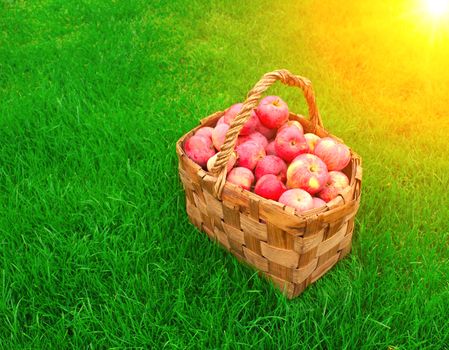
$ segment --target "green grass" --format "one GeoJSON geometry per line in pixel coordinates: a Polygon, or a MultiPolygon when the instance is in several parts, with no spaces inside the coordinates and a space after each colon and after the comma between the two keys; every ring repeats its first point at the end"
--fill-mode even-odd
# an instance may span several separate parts
{"type": "MultiPolygon", "coordinates": [[[[51,348],[222,348],[387,349],[448,349],[449,339],[448,240],[449,236],[447,119],[430,115],[418,120],[410,120],[405,113],[392,120],[353,100],[331,69],[324,64],[312,48],[313,26],[306,19],[311,3],[283,2],[275,7],[268,0],[249,5],[244,2],[154,1],[9,1],[0,4],[0,349],[51,348]],[[309,77],[314,83],[324,124],[362,155],[364,162],[364,186],[352,254],[294,301],[288,301],[250,269],[243,266],[189,224],[178,174],[174,142],[204,117],[241,99],[264,72],[283,67],[309,77]]],[[[293,89],[277,86],[270,91],[281,94],[295,112],[306,111],[301,95],[293,89]]]]}

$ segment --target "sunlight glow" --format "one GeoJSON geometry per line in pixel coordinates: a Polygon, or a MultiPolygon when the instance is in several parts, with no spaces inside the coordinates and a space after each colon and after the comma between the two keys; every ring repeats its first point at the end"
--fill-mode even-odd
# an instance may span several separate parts
{"type": "Polygon", "coordinates": [[[426,4],[427,10],[431,16],[435,18],[439,18],[449,13],[449,0],[425,0],[426,4]]]}

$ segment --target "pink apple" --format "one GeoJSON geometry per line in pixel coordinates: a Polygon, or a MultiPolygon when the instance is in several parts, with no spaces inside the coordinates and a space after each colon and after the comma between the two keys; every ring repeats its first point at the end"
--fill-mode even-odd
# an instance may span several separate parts
{"type": "Polygon", "coordinates": [[[276,156],[272,155],[267,155],[257,163],[255,170],[256,181],[266,174],[272,174],[276,176],[279,180],[284,181],[286,180],[287,165],[282,159],[276,156]]]}
{"type": "Polygon", "coordinates": [[[261,100],[256,110],[256,113],[259,118],[260,122],[266,127],[272,129],[278,128],[284,124],[288,120],[289,114],[288,106],[280,97],[276,96],[267,96],[261,100]]]}
{"type": "Polygon", "coordinates": [[[253,170],[256,166],[259,160],[266,156],[265,150],[263,146],[253,141],[248,141],[236,147],[236,151],[238,155],[237,166],[242,167],[248,168],[249,170],[253,170]]]}
{"type": "MultiPolygon", "coordinates": [[[[229,172],[234,166],[236,162],[237,157],[235,151],[230,157],[227,164],[227,171],[229,172]]],[[[210,172],[213,168],[215,164],[218,154],[218,153],[213,156],[207,161],[207,170],[210,172]]]]}
{"type": "Polygon", "coordinates": [[[260,143],[264,148],[268,145],[268,141],[265,136],[264,136],[259,132],[254,132],[249,135],[243,136],[239,136],[237,142],[237,146],[245,142],[249,141],[253,141],[257,143],[260,143]]]}
{"type": "Polygon", "coordinates": [[[272,141],[266,146],[265,151],[266,149],[266,154],[269,155],[276,155],[277,157],[277,154],[275,150],[275,141],[272,141]]]}
{"type": "Polygon", "coordinates": [[[298,121],[294,120],[290,120],[288,121],[280,127],[278,131],[279,131],[285,128],[294,126],[294,127],[298,128],[301,132],[302,133],[304,134],[304,130],[302,126],[298,121]]]}
{"type": "Polygon", "coordinates": [[[256,127],[256,131],[260,132],[261,134],[265,136],[267,140],[269,140],[273,139],[276,135],[277,129],[268,128],[265,126],[259,121],[256,127]]]}
{"type": "Polygon", "coordinates": [[[230,106],[230,107],[226,109],[223,116],[224,118],[225,123],[230,124],[233,119],[235,118],[242,108],[243,107],[243,103],[237,103],[230,106]]]}
{"type": "Polygon", "coordinates": [[[287,162],[291,162],[295,157],[308,151],[308,145],[303,133],[297,126],[293,125],[289,125],[280,129],[277,134],[275,141],[275,150],[277,155],[287,162]]]}
{"type": "Polygon", "coordinates": [[[213,128],[211,127],[202,127],[196,131],[195,135],[198,136],[204,136],[208,138],[212,139],[212,134],[213,128]]]}
{"type": "Polygon", "coordinates": [[[277,201],[279,198],[287,189],[283,183],[283,182],[279,180],[276,176],[271,174],[268,174],[261,177],[256,183],[254,190],[256,194],[267,199],[271,199],[277,201]]]}
{"type": "MultiPolygon", "coordinates": [[[[240,132],[240,135],[248,135],[255,131],[256,127],[259,122],[259,121],[256,114],[252,109],[250,117],[243,126],[240,132]]],[[[238,103],[233,105],[226,110],[224,114],[224,122],[229,125],[231,124],[231,123],[240,111],[243,105],[243,103],[238,103]]]]}
{"type": "Polygon", "coordinates": [[[313,197],[312,200],[313,198],[313,206],[314,210],[316,208],[320,208],[326,205],[326,202],[321,199],[317,197],[313,197]]]}
{"type": "Polygon", "coordinates": [[[287,186],[290,188],[299,188],[305,190],[311,194],[317,193],[322,190],[326,183],[328,178],[328,171],[325,163],[315,155],[309,154],[301,154],[294,159],[289,166],[287,172],[287,186]]]}
{"type": "Polygon", "coordinates": [[[224,116],[223,116],[218,120],[216,125],[225,124],[226,124],[224,120],[224,116]]]}
{"type": "Polygon", "coordinates": [[[184,149],[188,157],[202,167],[205,167],[209,158],[215,155],[215,151],[212,143],[210,139],[206,137],[202,136],[197,136],[195,135],[186,140],[184,145],[184,149]]]}
{"type": "Polygon", "coordinates": [[[340,192],[349,186],[349,180],[347,176],[343,173],[339,171],[330,171],[329,174],[328,180],[326,184],[322,190],[318,193],[318,197],[327,202],[328,202],[337,197],[340,192]]]}
{"type": "Polygon", "coordinates": [[[349,148],[345,145],[329,137],[319,139],[315,146],[314,154],[321,158],[325,162],[327,166],[329,171],[336,170],[342,170],[350,162],[351,156],[349,148]]]}
{"type": "Polygon", "coordinates": [[[317,142],[321,139],[320,137],[312,133],[307,133],[303,135],[305,137],[309,147],[309,152],[312,153],[314,152],[315,146],[317,142]]]}
{"type": "Polygon", "coordinates": [[[220,150],[223,143],[224,143],[226,136],[226,134],[230,126],[226,124],[220,124],[216,126],[212,132],[212,140],[214,147],[218,150],[220,150]]]}
{"type": "Polygon", "coordinates": [[[291,189],[284,192],[281,196],[278,201],[281,203],[294,208],[300,213],[309,210],[313,208],[313,203],[312,196],[307,192],[303,190],[299,189],[291,189]]]}
{"type": "Polygon", "coordinates": [[[242,167],[237,167],[233,169],[228,173],[227,177],[227,181],[243,188],[243,189],[250,190],[252,185],[254,181],[254,177],[253,173],[249,169],[242,167]]]}

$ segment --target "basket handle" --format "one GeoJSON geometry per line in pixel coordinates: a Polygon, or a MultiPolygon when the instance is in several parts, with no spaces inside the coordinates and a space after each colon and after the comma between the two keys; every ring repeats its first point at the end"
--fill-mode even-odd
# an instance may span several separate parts
{"type": "Polygon", "coordinates": [[[231,123],[229,130],[227,131],[225,140],[218,155],[214,166],[211,172],[217,176],[217,181],[215,187],[215,194],[220,198],[226,181],[227,171],[227,164],[230,157],[234,150],[237,139],[241,129],[250,116],[251,112],[257,105],[263,93],[279,79],[285,85],[301,88],[308,105],[309,117],[315,131],[317,126],[324,127],[316,105],[315,97],[310,80],[300,76],[294,75],[286,69],[282,70],[277,70],[265,74],[259,81],[248,93],[241,110],[231,123]]]}

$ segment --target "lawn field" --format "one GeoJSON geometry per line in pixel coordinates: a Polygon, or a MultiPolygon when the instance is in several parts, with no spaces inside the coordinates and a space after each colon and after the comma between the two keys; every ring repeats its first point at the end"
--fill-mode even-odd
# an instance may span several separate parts
{"type": "MultiPolygon", "coordinates": [[[[408,3],[402,0],[373,2],[301,1],[196,1],[136,1],[7,0],[0,2],[0,349],[187,349],[191,349],[449,349],[449,70],[449,30],[426,25],[402,13],[408,3]],[[288,302],[277,290],[200,233],[188,222],[183,191],[177,173],[176,141],[204,117],[241,100],[263,74],[280,67],[312,79],[324,124],[362,156],[364,172],[362,202],[357,218],[352,253],[296,299],[288,302]]],[[[303,96],[296,89],[275,85],[269,92],[283,97],[292,111],[306,113],[303,96]]]]}

